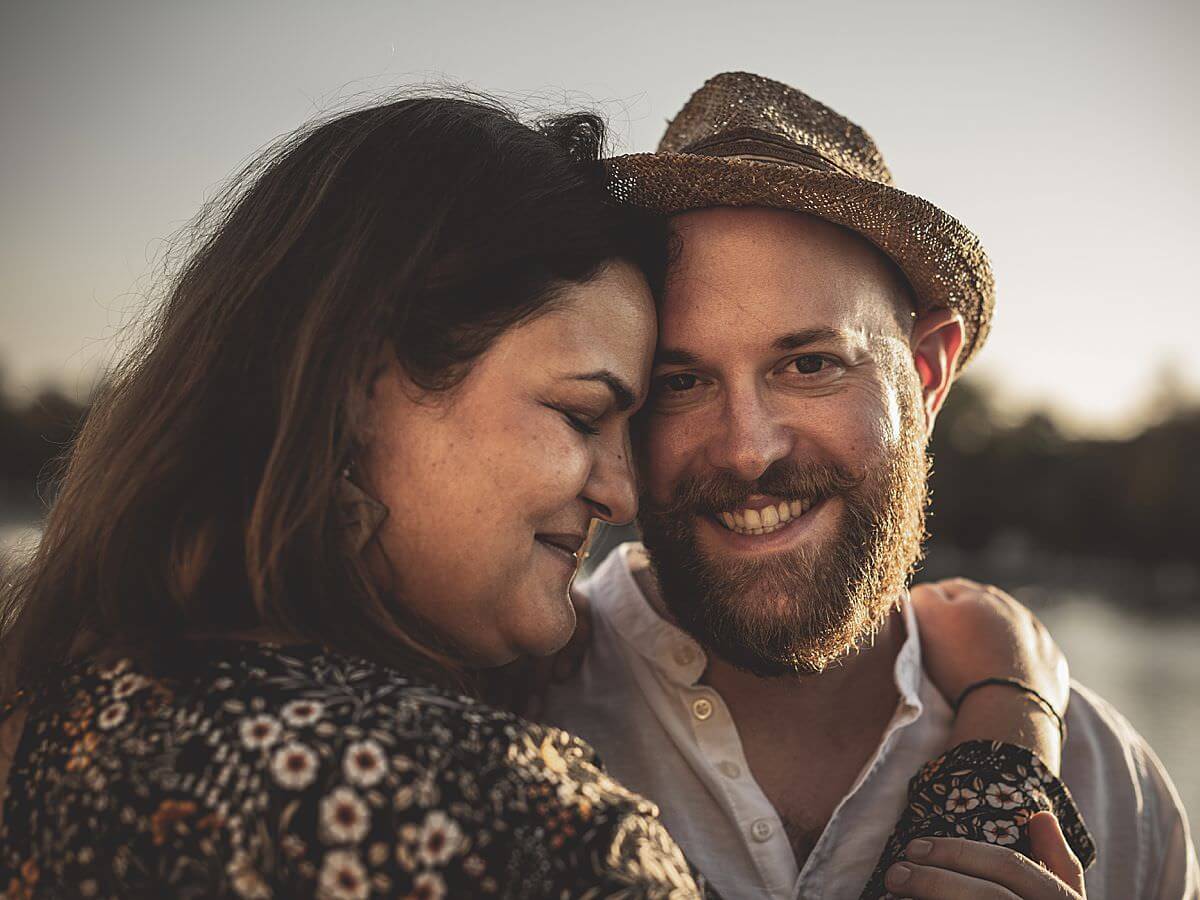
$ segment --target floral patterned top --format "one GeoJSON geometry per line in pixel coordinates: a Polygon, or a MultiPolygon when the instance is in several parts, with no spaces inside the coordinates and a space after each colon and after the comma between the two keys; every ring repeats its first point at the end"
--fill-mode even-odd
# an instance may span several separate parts
{"type": "MultiPolygon", "coordinates": [[[[363,900],[371,896],[422,898],[459,897],[713,897],[712,890],[661,826],[654,805],[608,778],[589,745],[555,728],[539,725],[377,665],[321,648],[212,641],[184,677],[152,676],[126,659],[111,665],[79,664],[30,698],[30,712],[11,768],[0,827],[0,898],[35,897],[319,897],[328,900],[363,900]]],[[[1019,768],[1004,745],[962,745],[987,748],[968,760],[957,750],[926,767],[914,782],[914,800],[880,866],[898,858],[907,830],[936,828],[1006,844],[1010,826],[1021,827],[1016,806],[1075,810],[1060,784],[1027,752],[1019,768]]]]}

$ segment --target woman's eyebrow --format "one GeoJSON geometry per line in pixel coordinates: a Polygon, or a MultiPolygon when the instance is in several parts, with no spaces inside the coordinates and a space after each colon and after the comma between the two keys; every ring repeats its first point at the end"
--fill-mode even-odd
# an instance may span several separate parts
{"type": "Polygon", "coordinates": [[[626,411],[634,407],[637,401],[636,393],[628,384],[609,370],[599,370],[595,372],[571,376],[571,380],[597,382],[604,384],[613,395],[615,405],[618,411],[626,411]]]}

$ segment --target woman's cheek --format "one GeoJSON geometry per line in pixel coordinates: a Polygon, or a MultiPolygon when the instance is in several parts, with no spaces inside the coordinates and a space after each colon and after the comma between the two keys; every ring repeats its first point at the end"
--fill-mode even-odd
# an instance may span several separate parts
{"type": "Polygon", "coordinates": [[[582,440],[562,442],[552,451],[552,458],[547,461],[548,468],[545,474],[545,485],[553,490],[556,496],[546,498],[561,505],[568,505],[585,492],[592,464],[592,455],[582,440]]]}

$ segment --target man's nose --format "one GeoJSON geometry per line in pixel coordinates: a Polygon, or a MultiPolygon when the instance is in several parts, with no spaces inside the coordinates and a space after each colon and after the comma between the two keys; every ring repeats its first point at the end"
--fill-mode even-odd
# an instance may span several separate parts
{"type": "Polygon", "coordinates": [[[637,488],[630,443],[627,433],[620,441],[614,441],[599,448],[584,493],[584,498],[592,510],[594,516],[614,525],[630,523],[637,514],[637,488]]]}
{"type": "Polygon", "coordinates": [[[755,481],[774,463],[791,455],[795,448],[796,435],[793,429],[770,410],[755,393],[731,397],[717,430],[707,447],[708,462],[712,466],[729,472],[742,481],[755,481]]]}

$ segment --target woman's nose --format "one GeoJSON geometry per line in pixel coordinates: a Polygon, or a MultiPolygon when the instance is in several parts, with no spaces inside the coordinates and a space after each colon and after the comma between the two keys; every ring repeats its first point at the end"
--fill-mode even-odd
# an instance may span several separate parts
{"type": "Polygon", "coordinates": [[[584,498],[593,509],[595,516],[613,525],[630,523],[636,516],[638,492],[629,439],[627,434],[620,440],[598,449],[589,479],[585,487],[584,498]]]}

